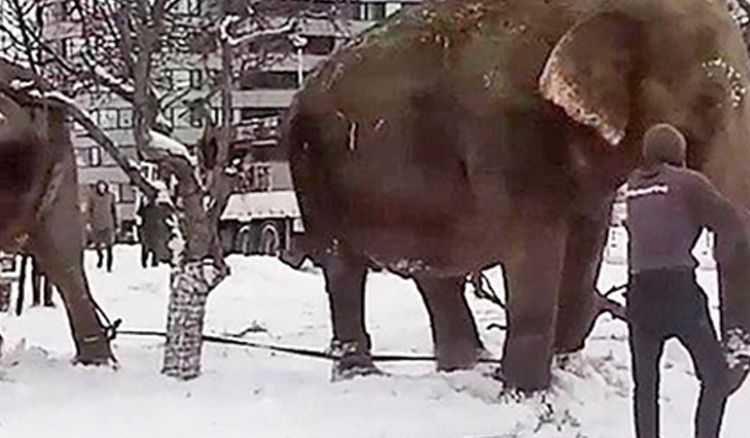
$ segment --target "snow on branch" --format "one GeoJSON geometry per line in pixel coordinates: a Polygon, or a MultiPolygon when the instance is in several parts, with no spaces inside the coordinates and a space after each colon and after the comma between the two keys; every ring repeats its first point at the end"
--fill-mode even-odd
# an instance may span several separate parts
{"type": "Polygon", "coordinates": [[[291,18],[284,24],[278,27],[266,29],[255,30],[243,35],[237,36],[232,35],[229,28],[240,21],[240,17],[236,15],[227,15],[219,24],[219,40],[229,46],[236,47],[256,41],[260,39],[288,34],[296,31],[299,23],[296,17],[291,18]]]}
{"type": "Polygon", "coordinates": [[[123,93],[117,93],[119,94],[131,96],[135,94],[135,90],[134,86],[123,79],[118,78],[111,74],[100,65],[93,65],[92,74],[103,82],[105,85],[119,89],[123,93]]]}
{"type": "Polygon", "coordinates": [[[156,154],[155,158],[160,159],[164,158],[165,156],[170,157],[182,158],[192,167],[197,167],[198,163],[196,157],[191,154],[186,146],[180,142],[170,137],[153,130],[150,130],[149,135],[149,139],[146,152],[152,154],[156,154]]]}

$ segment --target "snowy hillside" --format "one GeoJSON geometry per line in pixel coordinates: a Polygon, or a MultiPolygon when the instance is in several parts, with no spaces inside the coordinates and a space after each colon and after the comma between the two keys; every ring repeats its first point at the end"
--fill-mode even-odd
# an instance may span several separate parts
{"type": "MultiPolygon", "coordinates": [[[[330,383],[328,362],[227,346],[206,345],[203,376],[185,384],[159,375],[162,353],[159,339],[120,337],[115,345],[121,365],[119,371],[71,367],[72,347],[62,309],[27,309],[23,316],[0,315],[0,331],[6,339],[0,364],[0,437],[97,437],[120,438],[151,437],[502,437],[627,438],[633,436],[629,394],[631,387],[624,324],[603,318],[583,354],[558,365],[552,392],[523,402],[499,397],[501,385],[483,376],[480,370],[448,374],[435,372],[431,363],[382,365],[392,375],[330,383]]],[[[234,273],[209,299],[207,333],[230,334],[254,327],[247,339],[323,349],[329,341],[328,309],[320,271],[295,272],[272,258],[230,258],[234,273]]],[[[95,294],[109,315],[124,318],[124,328],[164,329],[168,271],[164,268],[142,271],[137,264],[137,248],[117,248],[115,273],[107,274],[93,269],[91,256],[87,261],[95,294]]],[[[373,274],[368,281],[368,321],[376,352],[432,353],[427,317],[414,285],[389,274],[373,274]]],[[[698,387],[685,352],[671,342],[664,357],[663,408],[664,438],[692,436],[692,416],[698,387]]],[[[731,399],[726,418],[724,438],[746,438],[745,414],[750,406],[750,383],[731,399]]],[[[485,343],[495,355],[500,353],[502,333],[483,328],[502,317],[491,304],[472,300],[485,343]]],[[[625,280],[624,266],[606,265],[599,284],[603,289],[625,280]]],[[[713,271],[699,270],[701,281],[715,291],[713,271]]],[[[491,274],[497,288],[499,271],[491,274]]]]}

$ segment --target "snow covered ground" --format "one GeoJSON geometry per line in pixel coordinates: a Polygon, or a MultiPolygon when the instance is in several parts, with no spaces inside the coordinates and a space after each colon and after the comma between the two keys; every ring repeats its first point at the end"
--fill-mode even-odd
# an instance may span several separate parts
{"type": "MultiPolygon", "coordinates": [[[[72,347],[62,309],[27,309],[23,316],[0,315],[0,331],[6,340],[0,360],[0,437],[95,437],[122,438],[149,437],[497,437],[632,438],[631,389],[625,325],[607,318],[601,320],[583,353],[555,366],[553,389],[545,395],[522,401],[499,397],[501,386],[478,372],[436,373],[430,363],[383,365],[391,375],[331,383],[329,362],[228,346],[205,345],[202,377],[185,384],[159,375],[162,352],[160,339],[120,337],[114,346],[121,365],[118,370],[71,367],[72,347]]],[[[320,271],[297,272],[268,257],[234,257],[229,260],[235,273],[210,296],[206,332],[220,334],[238,333],[251,326],[263,328],[246,336],[250,340],[323,349],[329,341],[328,309],[320,271]]],[[[97,298],[111,316],[124,318],[124,328],[164,329],[168,273],[167,268],[141,270],[137,262],[137,247],[118,247],[114,274],[96,271],[91,253],[87,255],[88,272],[97,298]]],[[[376,352],[431,353],[430,333],[423,305],[413,284],[385,273],[371,274],[368,280],[368,323],[376,352]]],[[[663,362],[662,406],[663,438],[692,437],[692,417],[698,389],[687,354],[674,342],[669,343],[663,362]]],[[[750,407],[750,383],[731,399],[725,422],[724,438],[746,438],[746,413],[750,407]]],[[[503,318],[491,304],[471,300],[485,343],[495,355],[500,353],[502,333],[483,328],[503,318]]],[[[624,266],[605,265],[599,282],[602,289],[625,281],[624,266]]],[[[699,270],[700,281],[711,291],[715,291],[714,271],[699,270]]],[[[499,270],[490,275],[499,290],[499,270]]]]}

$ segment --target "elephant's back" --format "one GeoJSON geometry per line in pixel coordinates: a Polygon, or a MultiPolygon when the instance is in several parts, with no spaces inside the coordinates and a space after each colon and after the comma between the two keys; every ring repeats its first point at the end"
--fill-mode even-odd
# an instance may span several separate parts
{"type": "Polygon", "coordinates": [[[409,98],[431,92],[437,87],[459,99],[468,110],[480,112],[485,105],[521,105],[527,108],[538,105],[537,81],[552,49],[565,32],[603,0],[481,0],[470,2],[459,0],[427,0],[418,5],[404,8],[388,19],[365,32],[340,49],[311,75],[305,86],[309,98],[332,99],[337,111],[357,117],[375,117],[379,114],[410,109],[403,105],[409,98]]]}

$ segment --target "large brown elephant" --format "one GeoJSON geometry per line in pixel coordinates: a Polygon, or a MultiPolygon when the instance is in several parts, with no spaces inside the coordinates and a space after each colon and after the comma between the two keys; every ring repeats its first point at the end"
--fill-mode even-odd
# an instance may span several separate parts
{"type": "Polygon", "coordinates": [[[11,252],[25,247],[35,256],[48,278],[58,287],[68,315],[77,353],[76,361],[83,364],[107,364],[112,358],[109,342],[102,325],[96,314],[82,265],[83,257],[82,221],[78,203],[76,167],[64,113],[62,109],[43,104],[29,94],[15,91],[8,83],[19,79],[8,72],[13,69],[7,65],[0,65],[0,249],[11,252]]]}
{"type": "MultiPolygon", "coordinates": [[[[365,265],[374,262],[415,279],[429,312],[439,369],[473,366],[483,348],[460,285],[467,273],[502,262],[508,288],[508,329],[502,371],[510,386],[532,390],[549,386],[551,355],[581,349],[595,319],[595,281],[605,239],[611,202],[617,189],[640,161],[641,137],[648,126],[658,122],[671,122],[687,134],[689,166],[704,172],[744,213],[750,202],[750,108],[747,95],[748,58],[739,33],[722,1],[692,0],[431,0],[404,10],[342,48],[309,77],[290,109],[284,134],[307,231],[301,246],[324,267],[332,314],[334,342],[342,348],[341,368],[369,366],[369,339],[363,322],[365,265]]],[[[744,247],[722,266],[724,328],[750,327],[748,250],[744,247]]]]}

